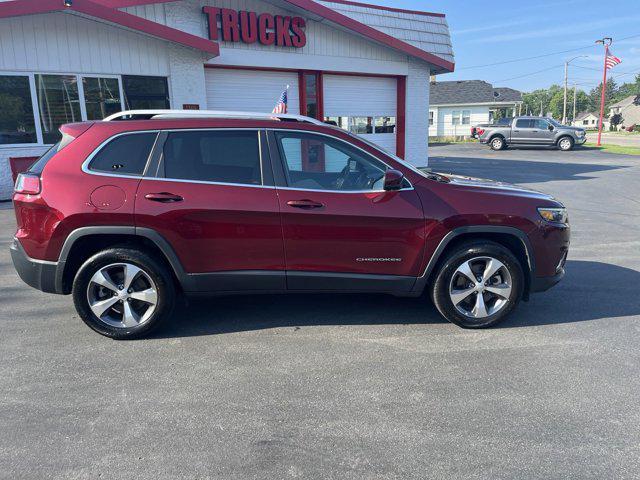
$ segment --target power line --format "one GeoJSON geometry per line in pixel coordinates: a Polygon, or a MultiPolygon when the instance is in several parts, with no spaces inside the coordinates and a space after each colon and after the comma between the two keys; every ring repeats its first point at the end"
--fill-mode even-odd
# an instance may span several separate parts
{"type": "MultiPolygon", "coordinates": [[[[595,44],[592,45],[559,51],[534,56],[517,58],[508,60],[485,64],[474,65],[463,67],[457,68],[457,71],[477,68],[481,68],[500,65],[536,59],[548,57],[561,54],[585,50],[595,47],[595,44]]],[[[636,34],[618,39],[616,41],[622,41],[634,38],[640,37],[640,34],[636,34]]]]}
{"type": "Polygon", "coordinates": [[[487,67],[506,64],[536,59],[567,53],[593,48],[596,45],[592,45],[588,46],[582,47],[577,48],[554,52],[546,54],[538,55],[529,57],[525,57],[519,58],[503,61],[480,65],[475,65],[464,67],[459,68],[456,70],[462,70],[487,67]]]}
{"type": "Polygon", "coordinates": [[[541,73],[557,68],[561,67],[565,64],[559,64],[561,65],[556,65],[540,70],[517,76],[496,81],[491,83],[498,83],[517,79],[535,75],[541,73]]]}

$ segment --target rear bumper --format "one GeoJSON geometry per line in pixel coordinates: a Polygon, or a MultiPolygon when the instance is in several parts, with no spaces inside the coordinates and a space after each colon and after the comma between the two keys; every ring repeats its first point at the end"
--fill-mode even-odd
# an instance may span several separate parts
{"type": "Polygon", "coordinates": [[[47,293],[62,293],[57,290],[56,285],[56,279],[58,267],[58,263],[54,262],[35,260],[29,257],[18,240],[14,238],[13,242],[10,248],[11,255],[14,266],[21,279],[27,284],[32,287],[47,293]]]}

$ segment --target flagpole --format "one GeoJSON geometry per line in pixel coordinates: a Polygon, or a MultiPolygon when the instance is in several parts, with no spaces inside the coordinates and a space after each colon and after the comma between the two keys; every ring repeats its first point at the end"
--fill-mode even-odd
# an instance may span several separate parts
{"type": "Polygon", "coordinates": [[[598,131],[598,135],[597,146],[601,146],[601,140],[602,132],[603,120],[605,105],[606,86],[607,78],[607,63],[608,53],[609,47],[611,43],[611,38],[605,38],[596,42],[597,43],[601,43],[605,46],[605,50],[603,70],[603,76],[601,96],[600,114],[599,118],[598,131]]]}

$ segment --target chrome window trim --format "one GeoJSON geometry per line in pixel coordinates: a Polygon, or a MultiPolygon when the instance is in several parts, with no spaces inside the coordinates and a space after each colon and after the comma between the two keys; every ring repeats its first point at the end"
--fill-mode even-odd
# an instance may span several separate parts
{"type": "Polygon", "coordinates": [[[209,181],[191,180],[179,179],[156,177],[144,177],[141,179],[153,181],[175,182],[179,183],[202,184],[208,185],[229,186],[254,188],[271,189],[275,189],[275,186],[260,185],[248,184],[235,183],[215,182],[209,181]]]}
{"type": "MultiPolygon", "coordinates": [[[[278,132],[293,132],[324,136],[341,142],[364,153],[365,154],[374,158],[387,167],[387,169],[394,169],[381,159],[361,148],[340,138],[324,133],[308,130],[286,129],[268,128],[267,131],[278,132]]],[[[308,189],[289,187],[277,187],[277,189],[282,190],[308,191],[313,192],[336,193],[348,194],[353,193],[357,194],[366,193],[388,193],[387,190],[356,190],[348,191],[333,190],[313,189],[308,189]]],[[[412,183],[409,179],[405,177],[405,180],[409,183],[410,187],[400,189],[395,191],[405,191],[414,190],[412,183]]],[[[377,147],[373,147],[383,153],[385,153],[377,147]]],[[[404,162],[399,162],[404,166],[404,162]]],[[[283,159],[286,163],[286,159],[283,159]]]]}
{"type": "Polygon", "coordinates": [[[255,188],[275,189],[275,186],[268,186],[264,185],[264,166],[262,142],[259,133],[265,129],[256,127],[232,128],[227,127],[219,128],[204,128],[166,129],[160,129],[133,131],[122,132],[112,136],[102,142],[87,158],[82,165],[82,171],[87,174],[101,176],[120,178],[145,179],[160,181],[227,186],[235,186],[255,188]],[[150,159],[156,146],[155,142],[150,152],[142,175],[119,174],[96,171],[88,169],[90,163],[97,154],[109,143],[113,140],[121,136],[148,133],[157,133],[156,142],[160,133],[184,132],[187,131],[255,131],[257,135],[260,160],[261,179],[262,185],[194,180],[147,176],[150,159]]]}

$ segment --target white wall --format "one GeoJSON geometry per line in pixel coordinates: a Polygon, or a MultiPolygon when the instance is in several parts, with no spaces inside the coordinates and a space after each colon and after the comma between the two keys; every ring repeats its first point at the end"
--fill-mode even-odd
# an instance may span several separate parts
{"type": "Polygon", "coordinates": [[[416,59],[408,58],[408,64],[409,68],[407,80],[406,97],[406,122],[405,159],[414,165],[419,166],[428,166],[428,122],[430,69],[427,64],[416,59]]]}
{"type": "Polygon", "coordinates": [[[28,16],[0,19],[0,71],[33,71],[43,73],[95,73],[110,74],[135,72],[144,75],[169,75],[169,61],[166,51],[166,42],[130,31],[108,25],[91,19],[63,13],[49,13],[28,16]]]}

